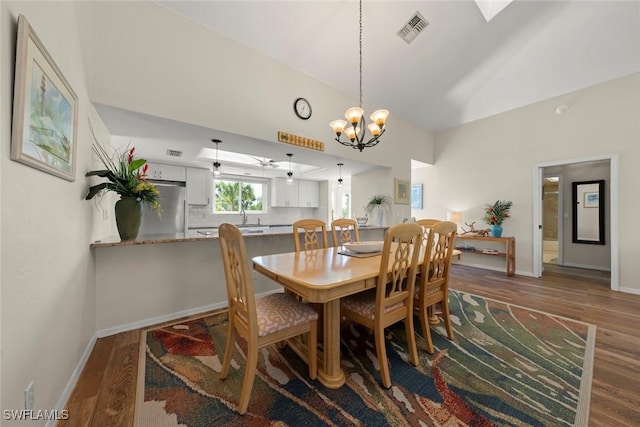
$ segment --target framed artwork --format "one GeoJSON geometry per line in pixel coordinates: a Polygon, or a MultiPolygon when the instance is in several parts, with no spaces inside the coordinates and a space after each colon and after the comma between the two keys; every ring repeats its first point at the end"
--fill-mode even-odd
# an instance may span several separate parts
{"type": "Polygon", "coordinates": [[[11,151],[11,159],[67,180],[75,181],[77,130],[78,98],[24,16],[19,14],[17,40],[11,151]]]}
{"type": "Polygon", "coordinates": [[[410,181],[402,179],[396,178],[394,180],[394,202],[397,204],[409,204],[410,198],[410,181]]]}
{"type": "Polygon", "coordinates": [[[597,191],[593,192],[585,192],[584,195],[584,207],[587,208],[598,208],[599,206],[599,193],[600,192],[597,191]]]}
{"type": "Polygon", "coordinates": [[[423,209],[423,184],[411,184],[411,209],[423,209]]]}

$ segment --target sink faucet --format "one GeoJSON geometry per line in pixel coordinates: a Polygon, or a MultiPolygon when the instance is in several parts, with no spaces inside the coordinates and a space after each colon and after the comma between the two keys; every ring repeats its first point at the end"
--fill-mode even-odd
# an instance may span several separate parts
{"type": "Polygon", "coordinates": [[[242,217],[242,225],[246,225],[247,221],[247,216],[244,208],[242,208],[240,212],[240,213],[242,217]]]}

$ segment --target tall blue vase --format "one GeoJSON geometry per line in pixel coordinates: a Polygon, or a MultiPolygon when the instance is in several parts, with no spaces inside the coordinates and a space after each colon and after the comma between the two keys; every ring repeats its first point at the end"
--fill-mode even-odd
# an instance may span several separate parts
{"type": "Polygon", "coordinates": [[[492,228],[492,236],[495,237],[501,237],[502,233],[503,230],[501,225],[493,225],[492,228]]]}

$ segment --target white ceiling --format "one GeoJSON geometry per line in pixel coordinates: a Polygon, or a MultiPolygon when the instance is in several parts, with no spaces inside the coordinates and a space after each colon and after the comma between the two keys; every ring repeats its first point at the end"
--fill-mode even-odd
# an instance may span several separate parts
{"type": "MultiPolygon", "coordinates": [[[[492,115],[629,74],[640,71],[640,1],[590,1],[514,1],[487,23],[475,2],[468,0],[414,1],[367,1],[363,2],[363,103],[372,109],[387,108],[394,114],[430,130],[438,130],[492,115]],[[417,10],[430,24],[409,44],[399,38],[396,33],[417,10]]],[[[358,97],[358,1],[342,1],[173,1],[157,0],[160,4],[354,96],[358,97]]]]}
{"type": "MultiPolygon", "coordinates": [[[[472,0],[412,1],[366,1],[363,6],[363,104],[371,109],[388,108],[390,112],[429,130],[438,130],[492,115],[619,77],[640,71],[640,1],[546,1],[514,1],[487,23],[472,0]],[[409,45],[395,34],[417,10],[430,24],[409,45]]],[[[291,1],[159,1],[158,3],[356,97],[358,93],[358,1],[297,0],[291,1]]],[[[306,150],[297,150],[221,132],[215,136],[211,130],[132,113],[103,106],[97,106],[111,133],[122,137],[120,142],[133,142],[148,158],[163,158],[167,148],[183,150],[185,155],[176,163],[190,163],[196,158],[204,142],[214,137],[224,140],[219,149],[287,162],[286,152],[294,152],[293,162],[316,166],[305,172],[308,179],[337,178],[339,158],[306,150]]],[[[371,168],[375,165],[349,160],[342,171],[345,177],[371,168]]],[[[282,167],[271,171],[271,176],[285,173],[282,167]]],[[[227,164],[226,172],[242,173],[242,168],[236,171],[227,164]]],[[[258,166],[254,174],[261,176],[262,168],[258,166]]],[[[200,162],[200,166],[210,166],[210,162],[200,162]]]]}

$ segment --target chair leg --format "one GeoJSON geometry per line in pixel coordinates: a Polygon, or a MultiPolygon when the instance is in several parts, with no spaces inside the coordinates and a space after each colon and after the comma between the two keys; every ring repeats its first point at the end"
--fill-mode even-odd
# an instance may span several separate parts
{"type": "Polygon", "coordinates": [[[220,377],[221,379],[225,379],[227,377],[229,370],[231,357],[233,352],[233,348],[235,340],[235,328],[232,320],[229,320],[229,324],[227,336],[224,353],[223,360],[222,369],[220,377]]]}
{"type": "Polygon", "coordinates": [[[413,321],[413,315],[414,314],[410,313],[405,320],[405,327],[407,339],[410,361],[413,366],[418,366],[419,362],[416,343],[414,326],[413,321]]]}
{"type": "Polygon", "coordinates": [[[318,326],[318,322],[314,320],[311,324],[311,329],[308,336],[308,352],[309,374],[310,379],[315,380],[317,377],[317,360],[318,326]]]}
{"type": "Polygon", "coordinates": [[[239,412],[241,415],[246,414],[255,377],[256,367],[257,369],[258,350],[258,346],[254,344],[248,343],[247,358],[247,362],[246,367],[239,404],[239,412]]]}
{"type": "Polygon", "coordinates": [[[391,384],[389,368],[387,355],[386,350],[384,332],[384,327],[375,327],[374,333],[375,335],[375,342],[382,383],[385,388],[390,388],[391,384]]]}
{"type": "Polygon", "coordinates": [[[428,353],[432,354],[434,353],[434,349],[430,332],[430,323],[428,317],[427,307],[421,302],[419,305],[419,315],[422,329],[425,340],[428,353]]]}
{"type": "Polygon", "coordinates": [[[453,340],[453,335],[450,317],[449,307],[448,296],[444,296],[446,297],[441,302],[442,313],[447,333],[447,336],[449,340],[453,340]]]}

